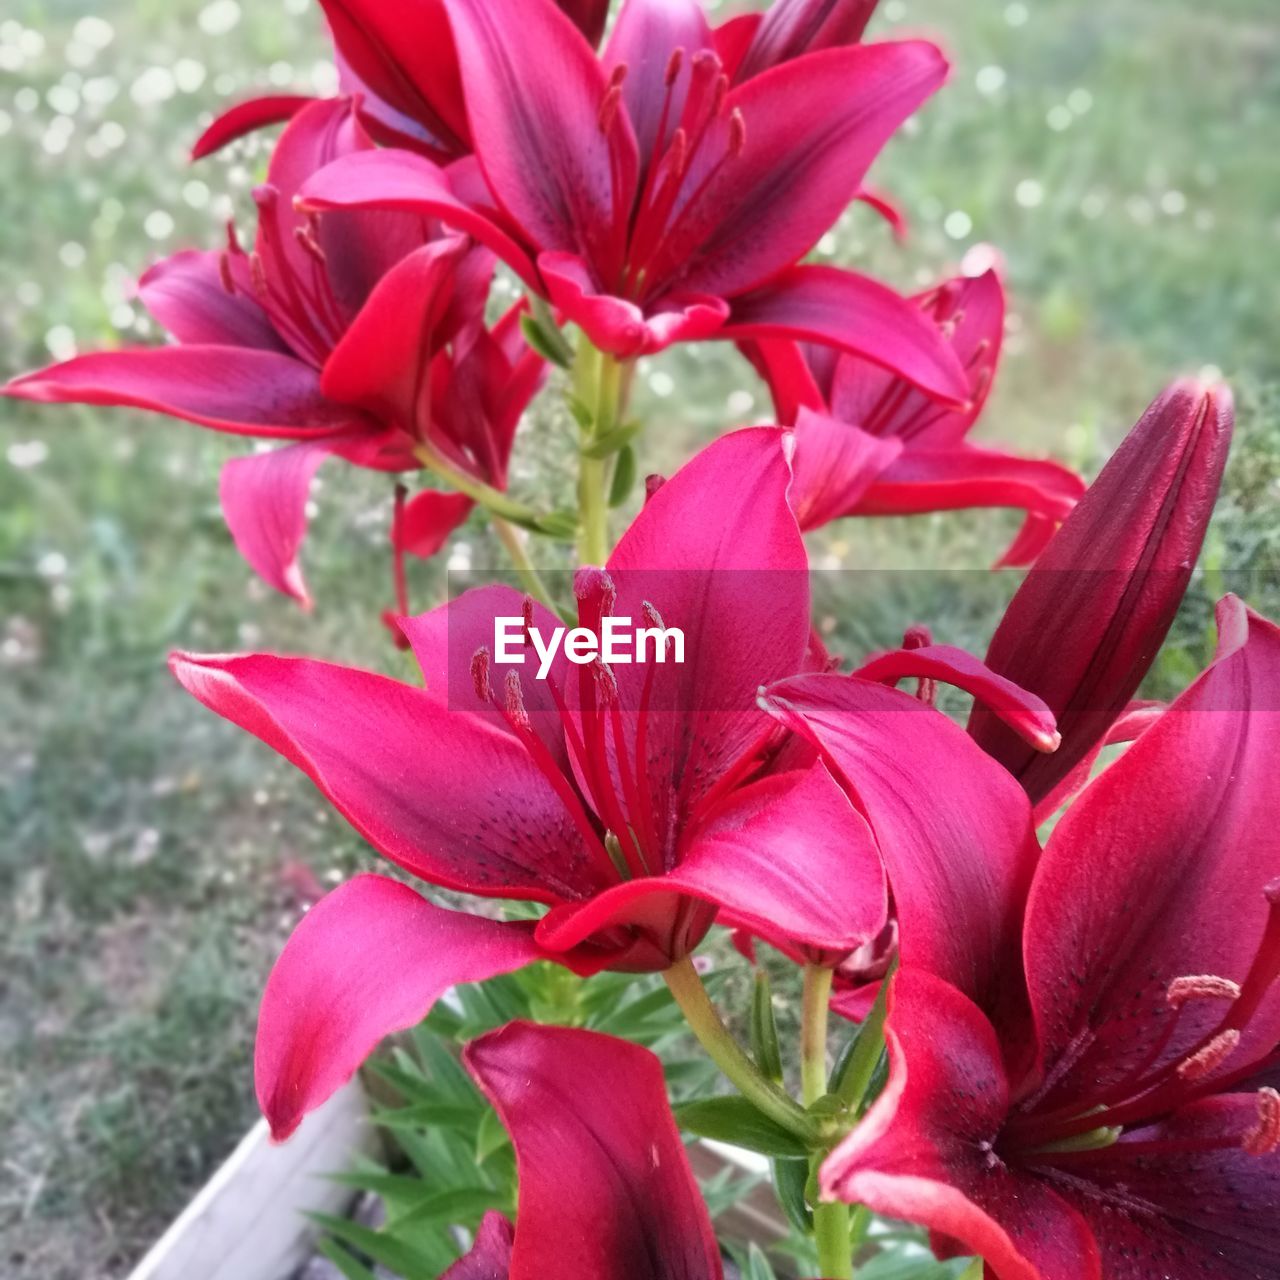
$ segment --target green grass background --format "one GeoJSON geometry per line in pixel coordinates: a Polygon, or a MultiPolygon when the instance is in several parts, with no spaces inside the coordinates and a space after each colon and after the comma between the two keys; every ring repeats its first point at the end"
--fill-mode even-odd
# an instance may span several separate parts
{"type": "MultiPolygon", "coordinates": [[[[258,585],[234,552],[216,509],[216,468],[235,446],[189,426],[122,412],[0,405],[0,1274],[24,1280],[120,1276],[253,1119],[249,1060],[255,1000],[270,961],[299,912],[299,867],[330,882],[371,859],[300,778],[176,691],[163,668],[168,649],[280,648],[388,667],[395,663],[375,618],[391,592],[382,544],[390,496],[385,479],[334,468],[322,477],[305,565],[319,606],[309,618],[258,585]]],[[[1264,606],[1276,604],[1280,346],[1275,318],[1280,237],[1280,20],[1272,0],[1122,0],[1103,6],[1079,0],[885,0],[874,31],[935,33],[955,56],[953,81],[889,149],[873,175],[909,209],[914,235],[900,247],[866,209],[854,209],[818,251],[911,289],[951,268],[979,241],[1002,248],[1014,299],[1007,358],[982,429],[988,439],[1061,457],[1091,473],[1169,376],[1216,367],[1236,385],[1241,408],[1237,447],[1199,581],[1152,685],[1174,690],[1206,656],[1209,596],[1232,584],[1264,606]]],[[[259,174],[267,152],[259,143],[189,170],[183,154],[210,110],[252,88],[330,83],[317,16],[303,0],[7,0],[0,18],[0,376],[68,352],[152,336],[127,287],[149,260],[182,246],[212,244],[259,174]]],[[[844,524],[815,538],[815,562],[825,568],[942,568],[956,573],[895,575],[868,598],[834,576],[819,592],[821,619],[846,653],[888,641],[907,621],[928,621],[942,639],[979,647],[1013,578],[983,572],[1014,531],[1004,512],[844,524]]],[[[767,416],[766,399],[731,350],[708,346],[669,353],[643,367],[638,404],[650,422],[641,465],[666,470],[722,428],[767,416]]],[[[525,487],[568,484],[564,414],[549,408],[534,415],[520,469],[525,487]]],[[[413,565],[414,601],[424,607],[444,590],[444,564],[413,565]]],[[[482,529],[461,538],[473,562],[498,561],[482,529]]]]}

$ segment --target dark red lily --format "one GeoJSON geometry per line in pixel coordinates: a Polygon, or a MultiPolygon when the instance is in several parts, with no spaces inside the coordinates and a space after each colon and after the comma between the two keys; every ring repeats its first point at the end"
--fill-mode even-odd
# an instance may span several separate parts
{"type": "Polygon", "coordinates": [[[683,340],[784,335],[831,343],[885,364],[941,400],[964,402],[969,388],[953,352],[921,312],[881,284],[833,268],[795,265],[847,206],[882,143],[941,82],[947,67],[936,49],[921,41],[825,49],[793,59],[732,87],[697,0],[627,0],[601,57],[549,0],[445,0],[461,62],[475,159],[444,169],[419,154],[384,151],[346,158],[306,183],[302,199],[311,208],[390,207],[437,217],[493,247],[535,293],[548,299],[601,349],[625,359],[683,340]]]}
{"type": "Polygon", "coordinates": [[[1005,299],[995,270],[975,278],[957,277],[913,299],[946,338],[967,374],[968,402],[962,409],[939,405],[901,377],[861,358],[822,347],[775,340],[750,345],[748,352],[770,386],[780,422],[794,424],[797,443],[793,497],[802,528],[812,529],[840,517],[858,515],[898,515],[973,507],[1013,507],[1027,512],[1024,530],[1001,563],[1029,564],[1084,491],[1083,481],[1066,468],[1052,461],[1029,459],[969,442],[967,438],[989,395],[1003,339],[1005,299]]]}
{"type": "Polygon", "coordinates": [[[723,1266],[710,1219],[669,1108],[661,1064],[647,1049],[592,1032],[514,1022],[469,1044],[464,1052],[465,1065],[495,1106],[516,1147],[519,1199],[515,1229],[499,1214],[486,1215],[470,1253],[446,1273],[442,1280],[544,1280],[555,1275],[587,1280],[720,1280],[723,1266]]]}
{"type": "MultiPolygon", "coordinates": [[[[341,93],[351,99],[365,128],[378,143],[414,150],[444,165],[470,153],[471,145],[456,51],[442,0],[320,0],[334,47],[341,93]]],[[[193,149],[193,160],[205,157],[255,129],[287,121],[314,98],[303,95],[270,95],[243,102],[222,113],[203,133],[193,149]]],[[[556,0],[594,47],[602,38],[610,0],[556,0]]]]}
{"type": "Polygon", "coordinates": [[[512,616],[549,637],[559,620],[505,587],[485,587],[401,625],[426,676],[426,689],[323,662],[270,656],[172,658],[177,679],[200,701],[255,734],[307,773],[338,810],[386,857],[429,884],[482,896],[533,901],[550,908],[535,926],[511,926],[437,909],[397,882],[371,876],[342,887],[307,915],[276,968],[271,1062],[259,1061],[259,1091],[274,1129],[283,1136],[361,1062],[379,1036],[419,1019],[446,980],[539,953],[579,969],[663,970],[692,951],[721,910],[815,946],[848,950],[881,931],[886,908],[880,860],[863,824],[813,753],[795,763],[775,758],[776,728],[755,706],[757,687],[808,666],[809,603],[806,551],[785,497],[789,477],[781,432],[763,428],[726,435],[659,488],[619,543],[605,570],[582,570],[577,591],[580,624],[597,634],[610,615],[684,631],[685,661],[572,667],[562,649],[543,680],[533,649],[505,669],[495,661],[495,616],[512,616]],[[440,916],[457,941],[404,939],[440,916]]]}
{"type": "MultiPolygon", "coordinates": [[[[300,182],[336,157],[373,147],[345,101],[311,103],[287,127],[273,155],[267,183],[255,192],[260,215],[254,249],[246,254],[232,233],[223,253],[182,252],[156,265],[141,279],[141,297],[176,345],[88,354],[13,380],[4,393],[31,400],[131,406],[169,414],[222,432],[295,442],[284,448],[232,460],[223,470],[220,489],[224,514],[242,554],[268,584],[305,602],[308,598],[297,560],[306,525],[306,499],[315,470],[329,456],[381,471],[417,470],[426,451],[457,471],[501,490],[516,425],[542,374],[543,363],[524,346],[515,310],[489,331],[482,321],[493,255],[413,214],[363,213],[303,218],[291,206],[300,182]]],[[[428,493],[415,500],[402,522],[404,548],[428,555],[466,514],[470,504],[459,495],[428,493]]]]}
{"type": "Polygon", "coordinates": [[[1115,726],[1159,651],[1190,581],[1218,494],[1233,429],[1232,398],[1226,387],[1176,382],[1152,403],[1027,575],[994,634],[985,660],[989,667],[1044,699],[1055,715],[1063,745],[1050,757],[1031,751],[984,708],[976,705],[968,725],[975,740],[1018,778],[1044,817],[1087,778],[1089,765],[1110,732],[1121,738],[1151,721],[1153,710],[1142,707],[1121,726],[1115,726]]]}
{"type": "MultiPolygon", "coordinates": [[[[1002,912],[982,893],[935,896],[935,929],[1002,938],[1002,986],[1024,990],[1023,1002],[956,988],[957,973],[910,964],[906,951],[889,1000],[890,1081],[866,1119],[824,1163],[823,1193],[929,1226],[941,1254],[979,1253],[997,1280],[1268,1280],[1280,1273],[1280,1094],[1268,1080],[1280,1038],[1280,794],[1273,781],[1280,746],[1280,630],[1229,596],[1219,608],[1220,648],[1212,665],[1121,758],[1092,782],[1056,826],[1034,874],[1024,913],[1015,902],[1002,912]]],[[[949,815],[924,796],[916,812],[932,846],[947,844],[949,815]]],[[[1025,800],[1010,809],[991,796],[986,821],[1025,821],[1025,800]]]]}

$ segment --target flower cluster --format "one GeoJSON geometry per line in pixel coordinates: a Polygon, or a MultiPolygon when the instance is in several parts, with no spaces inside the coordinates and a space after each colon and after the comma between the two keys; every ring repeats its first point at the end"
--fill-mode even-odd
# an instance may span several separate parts
{"type": "MultiPolygon", "coordinates": [[[[875,0],[782,0],[714,27],[697,0],[541,0],[322,0],[342,76],[338,98],[264,98],[232,108],[199,139],[198,158],[257,128],[284,123],[261,187],[252,247],[231,228],[222,249],[180,253],[145,272],[139,294],[173,343],[84,355],[13,381],[6,393],[33,400],[134,406],[281,445],[228,462],[219,489],[228,526],[244,558],[272,587],[307,602],[299,561],[309,483],[325,458],[432,482],[395,508],[393,554],[434,555],[469,517],[492,521],[527,587],[484,586],[391,625],[422,671],[417,684],[304,656],[174,654],[171,668],[185,690],[295,764],[400,875],[358,875],[311,908],[282,952],[263,995],[255,1064],[258,1097],[276,1138],[285,1139],[393,1032],[416,1024],[447,989],[546,961],[580,974],[661,972],[701,1043],[759,1118],[810,1153],[808,1204],[822,1277],[851,1276],[850,1203],[927,1226],[939,1257],[977,1255],[995,1280],[1267,1280],[1280,1274],[1280,791],[1280,629],[1227,596],[1213,664],[1169,705],[1134,700],[1187,588],[1217,494],[1233,424],[1226,389],[1178,381],[1156,399],[1088,490],[1066,467],[969,442],[1000,358],[1006,302],[997,272],[943,281],[916,298],[806,256],[854,199],[899,217],[864,178],[879,149],[945,79],[946,60],[926,41],[864,42],[875,0]],[[981,659],[912,627],[900,646],[845,669],[813,630],[805,532],[837,518],[1009,506],[1025,519],[1002,564],[1030,567],[981,659]],[[676,342],[731,341],[771,389],[775,423],[728,432],[662,480],[615,543],[608,521],[644,439],[625,408],[636,360],[676,342]],[[804,969],[800,1097],[726,1029],[690,958],[717,925],[751,956],[759,938],[804,969]],[[564,385],[581,434],[576,514],[507,492],[524,411],[545,384],[564,385]],[[682,636],[680,661],[574,662],[532,644],[568,619],[596,637],[622,618],[682,636]],[[529,551],[538,539],[577,539],[572,592],[549,590],[529,551]],[[851,1067],[827,1074],[827,1008],[863,1024],[851,1067]],[[973,696],[966,729],[935,707],[940,682],[973,696]],[[506,311],[492,305],[499,263],[525,291],[506,311]],[[517,661],[494,647],[515,618],[517,661]],[[469,900],[441,906],[407,880],[469,900]],[[1104,748],[1133,744],[1090,780],[1104,748]],[[877,1093],[872,1067],[885,1044],[889,1070],[877,1093]]],[[[515,1022],[471,1044],[465,1063],[511,1133],[520,1167],[518,1217],[487,1216],[449,1278],[717,1279],[721,1257],[650,1052],[592,1032],[515,1022]]]]}

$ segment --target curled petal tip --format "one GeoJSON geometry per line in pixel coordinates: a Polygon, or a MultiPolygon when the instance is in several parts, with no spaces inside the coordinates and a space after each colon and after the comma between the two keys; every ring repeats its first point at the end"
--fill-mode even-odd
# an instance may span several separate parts
{"type": "Polygon", "coordinates": [[[1042,732],[1035,735],[1033,743],[1038,750],[1047,754],[1056,751],[1062,743],[1062,734],[1056,730],[1050,734],[1042,732]]]}

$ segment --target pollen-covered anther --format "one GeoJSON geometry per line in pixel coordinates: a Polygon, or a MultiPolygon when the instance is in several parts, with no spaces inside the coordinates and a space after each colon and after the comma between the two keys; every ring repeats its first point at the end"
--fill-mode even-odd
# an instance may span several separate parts
{"type": "Polygon", "coordinates": [[[616,676],[609,666],[597,658],[591,665],[591,670],[601,702],[606,706],[616,704],[619,700],[619,690],[616,676]]]}
{"type": "Polygon", "coordinates": [[[255,291],[262,297],[268,296],[269,288],[265,270],[260,255],[256,251],[249,256],[252,281],[255,291]]]}
{"type": "Polygon", "coordinates": [[[1182,1080],[1191,1082],[1203,1079],[1213,1073],[1234,1051],[1242,1040],[1239,1029],[1231,1028],[1216,1036],[1195,1053],[1178,1065],[1177,1073],[1182,1080]]]}
{"type": "Polygon", "coordinates": [[[934,643],[932,633],[928,626],[921,624],[912,624],[905,629],[903,636],[902,648],[908,650],[914,650],[930,646],[934,643]]]}
{"type": "Polygon", "coordinates": [[[685,50],[681,47],[677,47],[672,52],[668,60],[664,77],[665,87],[669,89],[673,86],[682,69],[685,55],[685,50]]]}
{"type": "Polygon", "coordinates": [[[1192,999],[1217,999],[1234,1000],[1239,998],[1241,991],[1239,984],[1231,980],[1213,975],[1188,975],[1174,979],[1169,985],[1166,995],[1167,1003],[1176,1010],[1192,999]]]}
{"type": "Polygon", "coordinates": [[[524,703],[522,683],[518,672],[513,670],[507,673],[505,679],[505,699],[507,716],[519,729],[530,729],[531,722],[524,703]]]}
{"type": "Polygon", "coordinates": [[[1257,1093],[1258,1122],[1245,1136],[1242,1145],[1247,1154],[1257,1156],[1269,1155],[1280,1149],[1280,1092],[1271,1087],[1264,1087],[1257,1093]]]}
{"type": "Polygon", "coordinates": [[[622,95],[622,90],[620,84],[612,84],[606,91],[600,105],[598,116],[598,126],[602,134],[608,134],[617,118],[620,107],[622,95]]]}
{"type": "Polygon", "coordinates": [[[296,240],[300,246],[318,262],[322,264],[326,263],[326,256],[317,239],[311,227],[295,227],[293,233],[296,240]]]}
{"type": "Polygon", "coordinates": [[[531,595],[527,594],[522,599],[522,618],[525,643],[527,647],[532,641],[532,632],[534,624],[534,611],[535,603],[531,595]]]}
{"type": "Polygon", "coordinates": [[[491,655],[488,647],[482,646],[473,653],[470,665],[470,670],[477,698],[482,702],[487,704],[492,701],[492,693],[490,677],[490,667],[491,655]]]}
{"type": "Polygon", "coordinates": [[[741,155],[745,148],[747,140],[747,133],[745,120],[740,109],[735,108],[729,118],[729,140],[728,144],[731,157],[736,158],[741,155]]]}

